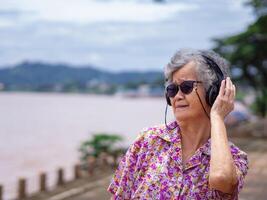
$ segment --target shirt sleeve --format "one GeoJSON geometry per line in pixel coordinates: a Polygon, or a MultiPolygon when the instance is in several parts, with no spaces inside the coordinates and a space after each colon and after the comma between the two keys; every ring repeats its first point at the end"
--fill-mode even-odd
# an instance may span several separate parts
{"type": "Polygon", "coordinates": [[[238,200],[238,196],[240,192],[243,187],[244,183],[244,179],[247,173],[248,169],[248,161],[247,154],[236,147],[231,146],[231,152],[234,160],[238,181],[235,188],[233,193],[231,194],[224,193],[218,190],[214,189],[212,189],[212,195],[213,199],[224,200],[238,200]]]}
{"type": "Polygon", "coordinates": [[[139,135],[135,142],[130,146],[123,158],[122,158],[116,171],[107,190],[115,196],[113,197],[117,200],[122,199],[131,199],[132,191],[134,184],[135,179],[137,172],[136,167],[137,169],[137,164],[139,152],[142,145],[142,142],[143,138],[139,135]]]}

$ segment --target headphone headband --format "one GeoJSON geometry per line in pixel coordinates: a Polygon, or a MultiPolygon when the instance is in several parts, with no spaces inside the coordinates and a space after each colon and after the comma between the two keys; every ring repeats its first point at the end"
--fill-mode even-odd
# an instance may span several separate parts
{"type": "Polygon", "coordinates": [[[206,56],[202,54],[202,56],[207,64],[210,65],[208,66],[214,70],[217,77],[217,81],[219,81],[219,84],[224,78],[224,76],[222,71],[215,61],[207,56],[206,56]]]}

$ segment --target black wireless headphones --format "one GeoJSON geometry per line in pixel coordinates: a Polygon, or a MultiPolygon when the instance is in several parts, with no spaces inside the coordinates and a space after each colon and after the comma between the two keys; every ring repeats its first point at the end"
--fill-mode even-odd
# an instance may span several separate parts
{"type": "MultiPolygon", "coordinates": [[[[215,100],[219,93],[221,82],[224,78],[223,72],[214,60],[204,55],[202,55],[206,63],[215,73],[217,78],[208,89],[206,93],[206,101],[209,106],[212,106],[215,100]]],[[[165,88],[165,96],[167,103],[167,104],[171,106],[170,96],[169,98],[167,95],[166,89],[165,88]]]]}

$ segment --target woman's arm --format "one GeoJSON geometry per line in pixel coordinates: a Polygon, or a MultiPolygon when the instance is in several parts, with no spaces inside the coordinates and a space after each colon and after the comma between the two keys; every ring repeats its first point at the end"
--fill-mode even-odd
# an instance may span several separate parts
{"type": "Polygon", "coordinates": [[[233,193],[233,192],[238,181],[237,174],[233,158],[229,147],[227,134],[226,129],[224,122],[225,116],[234,108],[235,88],[231,81],[229,77],[227,79],[222,81],[220,91],[218,96],[211,109],[210,117],[211,123],[211,154],[210,167],[209,184],[210,188],[213,188],[226,193],[233,193]]]}

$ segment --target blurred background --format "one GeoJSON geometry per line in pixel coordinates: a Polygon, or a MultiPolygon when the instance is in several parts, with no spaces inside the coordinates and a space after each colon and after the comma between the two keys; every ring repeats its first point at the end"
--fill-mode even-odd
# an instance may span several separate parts
{"type": "MultiPolygon", "coordinates": [[[[116,158],[130,145],[142,128],[164,122],[165,101],[163,97],[164,89],[163,69],[175,51],[182,48],[211,49],[219,53],[230,62],[232,78],[237,87],[237,95],[235,109],[226,119],[230,139],[248,153],[250,161],[250,169],[242,195],[242,199],[264,199],[267,182],[263,177],[267,177],[266,163],[267,157],[267,118],[267,0],[87,0],[12,0],[8,1],[0,0],[0,156],[0,199],[29,198],[35,194],[35,199],[47,199],[48,195],[38,196],[37,191],[41,190],[39,173],[46,173],[45,189],[46,193],[56,190],[55,181],[60,185],[59,176],[56,172],[60,168],[64,169],[63,182],[71,182],[73,178],[73,166],[77,163],[90,174],[77,188],[94,181],[91,177],[93,163],[116,163],[116,158]],[[26,187],[21,186],[21,178],[26,180],[26,187]],[[102,161],[95,161],[101,157],[102,161]]],[[[84,190],[71,199],[109,199],[105,191],[112,173],[106,170],[105,179],[97,187],[84,190]]],[[[174,118],[169,108],[168,120],[174,118]]],[[[66,189],[61,188],[60,192],[68,191],[73,185],[66,189]]],[[[97,181],[97,173],[93,173],[97,181]]]]}

